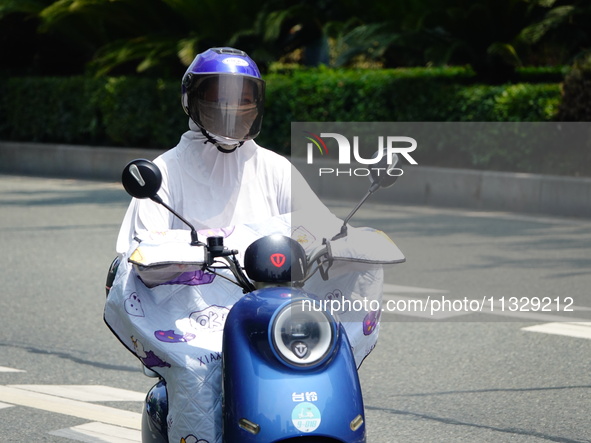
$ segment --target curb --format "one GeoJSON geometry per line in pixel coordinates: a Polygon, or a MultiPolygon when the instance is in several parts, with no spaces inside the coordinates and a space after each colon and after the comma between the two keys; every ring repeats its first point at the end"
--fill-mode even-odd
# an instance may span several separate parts
{"type": "Polygon", "coordinates": [[[74,145],[57,145],[33,143],[9,142],[0,142],[0,173],[89,179],[115,181],[119,181],[123,168],[127,163],[135,158],[146,158],[153,159],[164,151],[130,148],[93,147],[74,145]]]}
{"type": "MultiPolygon", "coordinates": [[[[520,173],[513,173],[414,166],[404,168],[404,175],[395,185],[395,192],[380,192],[373,197],[375,201],[387,203],[412,204],[551,215],[560,216],[591,218],[591,178],[578,178],[520,173]]],[[[117,148],[11,142],[0,142],[0,173],[118,181],[124,165],[134,158],[144,158],[153,159],[164,151],[130,148],[117,148]]],[[[366,192],[368,185],[367,178],[347,181],[347,187],[337,180],[315,176],[302,159],[292,159],[293,163],[303,174],[321,198],[357,199],[366,192]]]]}
{"type": "MultiPolygon", "coordinates": [[[[405,173],[394,185],[392,191],[379,192],[371,199],[386,203],[412,204],[524,213],[587,218],[591,218],[591,178],[579,178],[521,173],[515,173],[416,166],[403,167],[405,173]]],[[[349,198],[353,195],[361,197],[367,190],[369,180],[348,180],[345,187],[336,179],[323,180],[311,173],[302,160],[292,160],[321,197],[336,198],[349,198]]],[[[329,167],[335,164],[316,162],[315,165],[329,167]]]]}

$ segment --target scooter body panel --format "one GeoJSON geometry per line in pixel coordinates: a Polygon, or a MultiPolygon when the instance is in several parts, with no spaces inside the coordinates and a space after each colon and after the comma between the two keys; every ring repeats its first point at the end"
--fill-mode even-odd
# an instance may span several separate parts
{"type": "Polygon", "coordinates": [[[225,442],[279,442],[298,437],[319,437],[350,443],[365,443],[364,408],[356,366],[344,328],[335,324],[335,345],[325,360],[314,368],[299,368],[281,361],[273,350],[269,337],[269,327],[276,312],[293,299],[307,296],[305,292],[287,288],[267,288],[247,295],[234,305],[227,319],[223,337],[224,437],[225,442]]]}

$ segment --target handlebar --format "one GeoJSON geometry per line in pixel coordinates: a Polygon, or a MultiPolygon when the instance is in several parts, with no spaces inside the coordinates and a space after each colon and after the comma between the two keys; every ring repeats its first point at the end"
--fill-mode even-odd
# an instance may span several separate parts
{"type": "MultiPolygon", "coordinates": [[[[208,237],[206,243],[199,242],[198,244],[181,242],[161,243],[141,242],[128,259],[134,266],[138,274],[147,286],[153,287],[176,278],[185,272],[204,270],[225,279],[242,288],[244,293],[252,292],[258,287],[249,279],[237,258],[239,251],[225,247],[223,237],[208,237]],[[233,278],[220,270],[225,269],[231,272],[233,278]]],[[[324,280],[328,279],[327,273],[332,264],[331,246],[329,240],[324,240],[323,244],[312,250],[307,256],[304,278],[291,284],[297,287],[302,287],[306,281],[319,272],[324,280]]]]}
{"type": "MultiPolygon", "coordinates": [[[[213,265],[218,257],[223,260],[236,279],[234,283],[242,287],[245,293],[251,292],[256,289],[255,285],[251,282],[244,272],[236,256],[240,252],[236,250],[230,250],[223,246],[223,237],[208,237],[207,242],[204,246],[208,253],[208,262],[205,268],[210,272],[232,281],[225,276],[218,273],[213,265]]],[[[301,286],[319,270],[324,280],[328,279],[327,272],[332,264],[331,250],[329,241],[325,240],[322,245],[316,248],[308,254],[307,263],[306,274],[304,279],[293,284],[296,286],[301,286]]]]}

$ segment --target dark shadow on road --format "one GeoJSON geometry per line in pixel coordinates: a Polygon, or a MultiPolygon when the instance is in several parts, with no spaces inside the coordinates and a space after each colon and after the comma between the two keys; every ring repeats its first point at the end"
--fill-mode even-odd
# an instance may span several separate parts
{"type": "Polygon", "coordinates": [[[45,349],[41,349],[30,346],[4,343],[0,343],[0,346],[21,349],[33,354],[38,354],[52,356],[71,361],[75,363],[90,366],[101,369],[131,372],[138,372],[138,366],[132,366],[114,365],[83,359],[64,352],[54,351],[45,349]]]}

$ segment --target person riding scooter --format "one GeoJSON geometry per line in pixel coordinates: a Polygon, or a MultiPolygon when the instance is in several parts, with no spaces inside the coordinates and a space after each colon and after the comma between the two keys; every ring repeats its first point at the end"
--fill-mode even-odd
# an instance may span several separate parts
{"type": "MultiPolygon", "coordinates": [[[[235,226],[262,224],[267,220],[297,211],[311,214],[315,219],[333,222],[336,218],[317,197],[301,175],[287,159],[254,143],[261,129],[266,86],[254,61],[243,51],[225,47],[209,49],[196,57],[182,78],[182,105],[189,118],[189,130],[182,135],[178,144],[153,161],[162,172],[161,199],[185,217],[197,230],[242,242],[254,241],[235,226]]],[[[118,306],[107,306],[104,320],[126,347],[147,366],[167,381],[169,405],[168,418],[168,437],[171,442],[187,441],[188,436],[210,443],[221,442],[221,333],[228,310],[242,296],[242,292],[222,279],[202,272],[189,275],[176,275],[171,281],[155,283],[152,287],[153,301],[142,300],[131,288],[118,306]],[[190,286],[199,289],[198,296],[183,289],[190,286]]],[[[163,233],[186,230],[186,226],[163,207],[148,199],[141,200],[133,198],[125,215],[117,241],[116,250],[126,261],[137,239],[159,240],[163,233]]],[[[127,285],[119,275],[114,284],[127,285]]],[[[137,284],[129,274],[130,285],[137,284]]]]}

